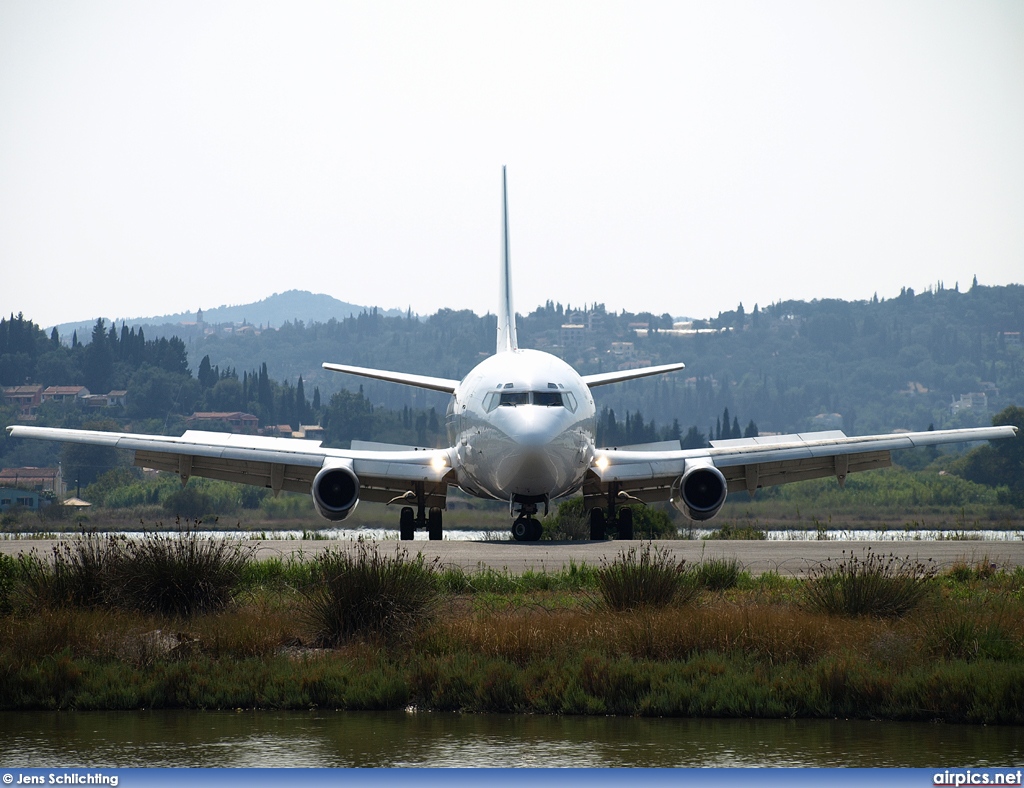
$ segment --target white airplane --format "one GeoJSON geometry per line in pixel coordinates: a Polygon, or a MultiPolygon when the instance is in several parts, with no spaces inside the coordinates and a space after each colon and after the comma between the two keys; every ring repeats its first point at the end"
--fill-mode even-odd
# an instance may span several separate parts
{"type": "Polygon", "coordinates": [[[751,496],[760,487],[834,475],[842,486],[847,474],[891,465],[891,451],[931,445],[1014,437],[1014,426],[848,437],[837,431],[713,441],[710,448],[683,450],[678,441],[619,448],[598,448],[595,442],[596,412],[593,387],[683,369],[682,363],[582,376],[555,355],[518,347],[512,298],[506,178],[503,168],[502,255],[496,353],[476,366],[461,381],[324,362],[325,369],[448,393],[452,397],[446,414],[450,448],[432,449],[353,441],[350,450],[323,448],[319,442],[191,430],[178,437],[20,426],[8,426],[11,436],[108,446],[134,451],[134,465],[178,474],[184,484],[192,475],[311,494],[318,513],[331,522],[345,520],[361,500],[401,505],[400,539],[411,540],[416,529],[426,527],[430,539],[442,539],[442,514],[450,485],[481,498],[508,501],[515,540],[537,541],[542,528],[535,516],[542,504],[546,514],[550,501],[582,491],[590,519],[590,539],[603,539],[611,525],[620,539],[633,539],[632,505],[668,500],[690,519],[701,521],[715,517],[730,492],[747,491],[751,496]]]}

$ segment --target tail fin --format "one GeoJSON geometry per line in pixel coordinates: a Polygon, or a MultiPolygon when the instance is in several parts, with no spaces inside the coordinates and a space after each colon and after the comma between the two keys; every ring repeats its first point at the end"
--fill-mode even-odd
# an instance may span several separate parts
{"type": "Polygon", "coordinates": [[[502,206],[503,210],[502,231],[502,267],[500,279],[500,298],[497,319],[497,353],[518,349],[516,332],[515,315],[512,300],[508,211],[507,198],[507,183],[504,165],[502,169],[503,191],[502,206]]]}

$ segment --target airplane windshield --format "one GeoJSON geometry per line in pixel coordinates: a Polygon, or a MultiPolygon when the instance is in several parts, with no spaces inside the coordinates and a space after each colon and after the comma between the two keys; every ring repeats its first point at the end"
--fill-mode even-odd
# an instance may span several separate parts
{"type": "Polygon", "coordinates": [[[516,392],[503,390],[491,392],[484,397],[484,411],[489,412],[500,406],[511,407],[530,404],[542,407],[567,407],[574,412],[576,404],[569,392],[552,391],[516,392]]]}
{"type": "Polygon", "coordinates": [[[502,392],[500,398],[499,406],[511,406],[526,405],[530,403],[530,396],[529,392],[502,392]]]}
{"type": "Polygon", "coordinates": [[[563,404],[561,392],[556,391],[539,391],[533,393],[533,405],[551,407],[561,407],[563,404]]]}

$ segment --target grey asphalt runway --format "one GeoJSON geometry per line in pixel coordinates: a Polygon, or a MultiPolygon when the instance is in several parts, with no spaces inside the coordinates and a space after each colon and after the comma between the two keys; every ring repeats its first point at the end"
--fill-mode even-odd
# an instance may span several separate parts
{"type": "MultiPolygon", "coordinates": [[[[692,564],[707,558],[736,558],[747,571],[756,575],[770,570],[789,576],[800,576],[808,569],[828,559],[839,560],[852,552],[861,556],[867,548],[884,555],[892,554],[917,560],[932,560],[940,570],[960,561],[983,562],[1005,568],[1024,566],[1024,541],[657,541],[654,545],[692,564]]],[[[647,543],[637,541],[519,543],[502,541],[469,542],[465,541],[416,542],[381,541],[380,548],[387,553],[403,547],[412,555],[422,553],[429,561],[436,557],[446,566],[458,566],[468,570],[486,567],[518,574],[528,570],[558,571],[572,563],[599,566],[604,561],[613,561],[623,550],[647,543]]],[[[255,547],[256,557],[311,557],[326,549],[344,549],[353,545],[352,541],[290,540],[245,541],[255,547]]],[[[48,556],[56,540],[0,540],[0,552],[13,555],[34,550],[41,556],[48,556]]]]}

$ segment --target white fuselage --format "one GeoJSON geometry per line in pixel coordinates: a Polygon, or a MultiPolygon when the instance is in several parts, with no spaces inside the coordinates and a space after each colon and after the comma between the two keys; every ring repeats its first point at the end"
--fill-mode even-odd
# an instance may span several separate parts
{"type": "Polygon", "coordinates": [[[449,407],[447,423],[453,454],[452,461],[461,488],[474,495],[509,501],[545,501],[578,491],[595,455],[595,406],[591,392],[578,373],[561,359],[541,351],[520,349],[495,354],[478,365],[459,383],[449,407]]]}

